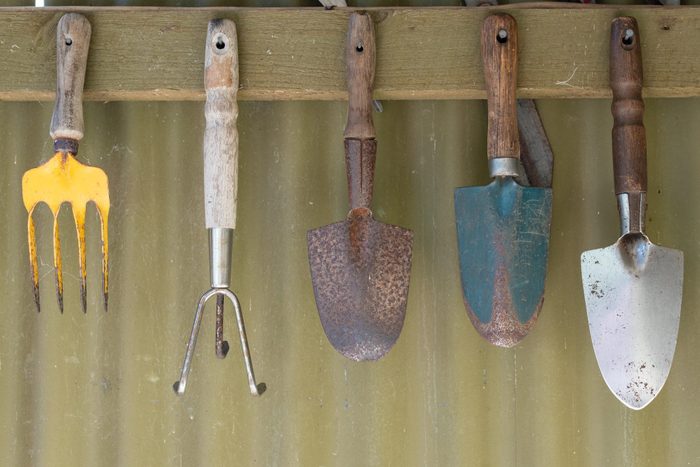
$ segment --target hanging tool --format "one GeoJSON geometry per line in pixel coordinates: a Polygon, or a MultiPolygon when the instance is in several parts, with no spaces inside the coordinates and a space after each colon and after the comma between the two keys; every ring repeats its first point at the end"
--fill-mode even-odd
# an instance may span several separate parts
{"type": "Polygon", "coordinates": [[[256,384],[240,303],[237,297],[230,289],[231,259],[233,236],[236,223],[238,158],[238,133],[236,125],[238,114],[237,94],[239,85],[237,36],[235,22],[224,19],[216,19],[209,22],[206,42],[204,82],[206,94],[205,113],[206,126],[204,136],[204,180],[205,222],[209,237],[209,249],[211,288],[202,295],[198,303],[180,378],[173,387],[178,395],[184,394],[206,302],[212,297],[217,296],[216,335],[216,355],[220,358],[225,357],[228,350],[228,343],[223,340],[223,298],[230,298],[234,308],[251,395],[260,395],[267,389],[264,383],[256,384]]]}
{"type": "MultiPolygon", "coordinates": [[[[553,153],[539,114],[535,101],[531,99],[517,99],[517,121],[521,146],[521,158],[522,168],[519,166],[519,174],[516,178],[517,182],[524,186],[531,186],[551,188],[552,184],[553,160],[553,153]]],[[[470,7],[479,6],[498,6],[498,0],[464,0],[465,5],[470,7]]]]}
{"type": "Polygon", "coordinates": [[[42,165],[25,173],[22,182],[23,201],[28,213],[28,241],[31,271],[36,307],[40,312],[39,279],[35,227],[32,215],[39,202],[47,204],[54,217],[53,229],[54,263],[59,310],[63,313],[63,280],[58,218],[61,205],[67,201],[71,206],[77,230],[81,287],[81,300],[83,312],[87,311],[85,232],[85,219],[87,203],[91,201],[95,204],[100,218],[102,243],[102,261],[104,306],[106,311],[108,300],[108,215],[110,207],[107,176],[100,168],[84,165],[76,160],[79,142],[83,136],[82,96],[91,32],[90,22],[82,15],[71,13],[65,15],[59,20],[57,30],[57,81],[56,100],[49,133],[54,141],[54,156],[42,165]]]}
{"type": "Polygon", "coordinates": [[[347,81],[349,98],[347,124],[344,132],[346,169],[351,210],[344,221],[311,230],[307,233],[308,253],[315,298],[322,325],[331,344],[343,355],[354,360],[376,360],[385,355],[397,340],[404,322],[411,264],[413,234],[409,230],[376,221],[370,209],[372,197],[377,142],[372,119],[372,89],[375,67],[375,43],[373,25],[370,15],[354,12],[350,17],[346,46],[347,81]]]}
{"type": "Polygon", "coordinates": [[[478,333],[496,346],[511,347],[525,337],[536,321],[542,303],[547,260],[552,198],[551,189],[520,186],[514,179],[520,172],[520,148],[518,135],[516,101],[517,43],[517,24],[511,16],[504,14],[487,16],[482,28],[482,52],[488,101],[488,148],[489,170],[494,181],[488,186],[459,188],[455,190],[455,207],[462,287],[468,314],[478,333]]]}
{"type": "Polygon", "coordinates": [[[654,245],[644,233],[647,182],[645,131],[643,121],[641,42],[636,20],[630,17],[619,17],[612,22],[610,50],[610,83],[613,93],[612,111],[614,122],[612,133],[614,179],[621,224],[621,236],[612,246],[584,252],[581,257],[582,280],[592,342],[600,370],[607,385],[620,401],[632,409],[642,409],[656,397],[667,379],[675,349],[679,327],[683,278],[683,252],[654,245]]]}

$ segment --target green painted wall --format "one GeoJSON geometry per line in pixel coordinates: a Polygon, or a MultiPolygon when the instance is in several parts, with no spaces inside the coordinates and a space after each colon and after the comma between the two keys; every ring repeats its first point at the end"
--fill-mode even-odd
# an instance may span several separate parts
{"type": "Polygon", "coordinates": [[[686,284],[678,345],[670,377],[659,397],[643,412],[627,411],[609,392],[600,376],[591,346],[580,283],[578,257],[583,250],[613,243],[618,229],[612,184],[609,101],[540,101],[540,110],[555,152],[554,215],[545,303],[537,327],[512,351],[491,347],[475,333],[464,311],[459,284],[452,200],[453,187],[486,182],[484,102],[384,102],[385,112],[376,116],[379,143],[375,213],[379,219],[414,229],[414,259],[406,323],[396,347],[378,363],[354,363],[338,355],[327,342],[317,317],[306,259],[305,230],[343,218],[346,208],[342,142],[344,103],[242,103],[239,121],[241,137],[239,226],[235,243],[233,283],[244,308],[256,371],[269,390],[259,399],[249,396],[230,314],[226,332],[233,346],[227,360],[216,360],[213,347],[213,312],[206,315],[187,395],[178,399],[170,389],[178,374],[197,298],[208,284],[206,233],[203,224],[201,176],[202,103],[89,103],[85,105],[86,133],[79,157],[106,170],[112,187],[110,312],[102,312],[99,300],[99,245],[96,214],[91,210],[88,222],[89,309],[86,316],[80,312],[74,232],[68,209],[60,217],[66,275],[66,313],[61,317],[55,304],[48,209],[37,212],[43,313],[34,312],[26,253],[26,215],[20,199],[21,173],[50,156],[49,122],[52,104],[0,103],[0,134],[4,155],[0,162],[1,209],[5,220],[0,226],[0,465],[101,466],[327,465],[660,466],[699,465],[700,415],[695,392],[700,383],[698,303],[700,219],[692,208],[700,199],[691,174],[699,172],[700,99],[647,101],[650,183],[648,232],[656,242],[686,251],[686,284]]]}

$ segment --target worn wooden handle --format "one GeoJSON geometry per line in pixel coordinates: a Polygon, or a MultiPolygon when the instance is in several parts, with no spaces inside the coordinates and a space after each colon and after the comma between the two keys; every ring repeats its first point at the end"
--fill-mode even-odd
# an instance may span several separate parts
{"type": "Polygon", "coordinates": [[[483,23],[481,39],[482,55],[488,102],[488,137],[487,146],[489,159],[496,158],[520,158],[520,146],[518,132],[516,100],[517,68],[518,61],[517,56],[518,45],[517,38],[517,25],[514,18],[506,14],[498,14],[487,17],[483,23]]]}
{"type": "Polygon", "coordinates": [[[80,14],[72,13],[62,16],[58,23],[57,30],[56,57],[57,77],[56,100],[50,128],[50,134],[53,139],[64,138],[75,140],[82,139],[84,132],[82,98],[91,31],[91,26],[88,20],[80,14]]]}
{"type": "Polygon", "coordinates": [[[348,97],[349,97],[347,122],[344,134],[345,138],[362,139],[375,138],[375,131],[372,118],[372,91],[375,72],[375,59],[376,53],[373,23],[371,18],[368,14],[354,13],[350,17],[346,45],[346,57],[348,97]]]}
{"type": "Polygon", "coordinates": [[[642,86],[643,78],[640,37],[636,20],[630,17],[619,17],[612,21],[610,48],[610,84],[613,93],[612,112],[614,123],[612,133],[614,177],[616,194],[647,192],[646,146],[645,128],[643,124],[644,104],[642,97],[642,86]]]}
{"type": "Polygon", "coordinates": [[[206,228],[235,228],[236,223],[237,182],[238,168],[238,133],[236,125],[238,114],[237,94],[239,83],[237,34],[235,22],[225,19],[216,19],[209,22],[205,53],[205,66],[204,81],[206,94],[205,111],[204,158],[204,188],[206,228]]]}

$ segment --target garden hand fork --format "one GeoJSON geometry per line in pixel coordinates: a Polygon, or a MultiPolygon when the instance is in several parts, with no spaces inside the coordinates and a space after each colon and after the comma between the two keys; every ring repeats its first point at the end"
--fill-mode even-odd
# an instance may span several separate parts
{"type": "Polygon", "coordinates": [[[59,308],[63,313],[63,280],[58,221],[58,214],[63,203],[69,203],[72,209],[77,231],[81,282],[81,297],[83,312],[87,311],[86,290],[85,220],[87,203],[92,200],[100,216],[103,256],[102,261],[104,304],[106,311],[108,296],[108,238],[107,233],[109,205],[108,180],[103,170],[85,165],[76,160],[79,140],[83,138],[82,94],[91,32],[90,22],[82,15],[71,13],[63,16],[58,23],[57,34],[57,79],[56,100],[51,123],[50,133],[54,143],[54,156],[42,165],[25,173],[22,182],[23,201],[28,213],[28,241],[31,271],[36,305],[40,312],[38,263],[34,221],[32,215],[35,208],[40,202],[46,203],[53,214],[53,250],[59,308]]]}

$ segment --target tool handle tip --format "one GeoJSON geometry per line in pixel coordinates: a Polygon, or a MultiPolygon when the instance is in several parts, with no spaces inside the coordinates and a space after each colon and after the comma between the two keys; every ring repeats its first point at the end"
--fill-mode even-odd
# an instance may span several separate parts
{"type": "Polygon", "coordinates": [[[644,104],[642,97],[642,89],[643,77],[640,35],[636,20],[631,17],[620,17],[613,20],[611,27],[610,54],[610,85],[613,93],[612,112],[614,123],[612,132],[615,188],[616,194],[645,192],[647,188],[646,147],[645,129],[643,124],[644,104]]]}
{"type": "Polygon", "coordinates": [[[70,13],[61,17],[58,23],[56,41],[56,59],[57,77],[56,100],[50,128],[50,134],[53,139],[62,138],[81,140],[84,132],[82,98],[91,33],[91,26],[86,17],[76,13],[70,13]]]}
{"type": "Polygon", "coordinates": [[[366,13],[356,13],[350,15],[346,43],[346,74],[348,93],[348,115],[344,135],[345,139],[368,139],[375,138],[376,134],[372,117],[373,106],[372,101],[372,92],[375,73],[376,47],[373,22],[371,17],[366,13]]]}
{"type": "Polygon", "coordinates": [[[205,115],[206,125],[204,137],[204,176],[205,222],[207,228],[227,228],[234,229],[236,224],[238,158],[238,132],[236,124],[238,116],[237,94],[239,85],[238,54],[238,46],[235,23],[227,19],[216,19],[209,22],[205,53],[205,61],[204,84],[206,92],[205,115]]]}
{"type": "Polygon", "coordinates": [[[482,27],[481,40],[482,57],[488,102],[488,158],[520,158],[520,148],[517,119],[516,96],[518,57],[517,53],[518,49],[517,24],[512,16],[505,14],[490,15],[485,19],[482,27]]]}

